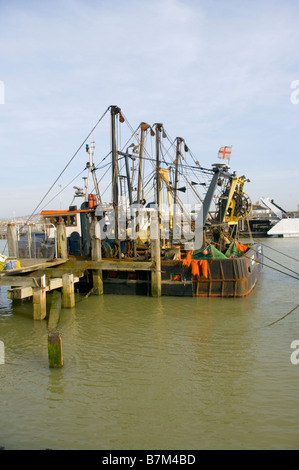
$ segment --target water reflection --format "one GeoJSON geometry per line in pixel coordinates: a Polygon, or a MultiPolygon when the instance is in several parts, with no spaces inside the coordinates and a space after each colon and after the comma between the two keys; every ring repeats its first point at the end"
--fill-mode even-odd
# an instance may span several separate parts
{"type": "MultiPolygon", "coordinates": [[[[298,369],[290,363],[290,343],[299,337],[297,318],[294,314],[272,328],[263,327],[299,303],[296,280],[280,277],[277,272],[265,269],[256,288],[249,297],[243,299],[159,298],[108,295],[99,298],[94,296],[76,303],[76,309],[63,311],[59,327],[63,339],[64,368],[59,370],[48,369],[47,352],[47,322],[33,322],[31,302],[13,304],[5,299],[4,289],[0,291],[3,301],[0,317],[0,338],[5,341],[7,362],[0,369],[0,444],[7,448],[142,449],[259,448],[299,448],[298,427],[299,411],[297,405],[298,369]]],[[[281,240],[288,253],[297,252],[298,242],[281,240]]]]}

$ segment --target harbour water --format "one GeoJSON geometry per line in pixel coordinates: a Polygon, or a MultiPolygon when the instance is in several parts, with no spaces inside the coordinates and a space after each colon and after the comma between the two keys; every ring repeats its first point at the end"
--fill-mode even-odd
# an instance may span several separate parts
{"type": "MultiPolygon", "coordinates": [[[[299,449],[299,408],[298,404],[299,366],[292,358],[292,342],[299,339],[299,309],[272,325],[299,304],[299,280],[285,275],[269,267],[265,267],[253,292],[246,298],[226,299],[124,296],[106,295],[101,297],[91,296],[85,300],[77,294],[75,310],[63,310],[59,326],[63,342],[64,368],[54,370],[48,368],[47,345],[47,321],[33,322],[32,317],[32,303],[28,301],[13,302],[7,299],[6,288],[0,287],[0,339],[5,345],[5,361],[0,366],[0,447],[7,449],[71,449],[136,450],[259,449],[299,449]]],[[[265,239],[264,243],[299,260],[299,239],[265,239]]],[[[264,246],[264,254],[299,273],[299,263],[264,246]]],[[[280,270],[284,269],[265,258],[265,263],[280,270]]]]}

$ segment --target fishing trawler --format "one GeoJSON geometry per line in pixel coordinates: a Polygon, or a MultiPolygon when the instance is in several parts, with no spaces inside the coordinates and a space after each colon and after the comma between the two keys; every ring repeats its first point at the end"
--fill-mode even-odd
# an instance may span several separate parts
{"type": "MultiPolygon", "coordinates": [[[[92,130],[93,133],[106,114],[110,113],[111,125],[110,149],[96,167],[94,163],[95,141],[84,144],[89,157],[86,167],[88,174],[84,179],[85,188],[76,187],[75,197],[84,199],[79,208],[72,203],[67,210],[42,210],[41,214],[49,228],[46,238],[48,243],[55,239],[55,231],[59,223],[65,225],[68,242],[68,255],[72,258],[91,258],[91,224],[95,222],[96,237],[101,240],[101,259],[134,260],[150,260],[151,246],[155,238],[159,240],[161,269],[161,295],[181,296],[235,297],[248,295],[255,286],[262,267],[262,246],[258,243],[240,243],[238,237],[238,223],[249,216],[252,206],[249,196],[244,191],[244,185],[248,181],[244,175],[240,177],[230,171],[228,163],[217,163],[208,168],[202,167],[181,136],[171,140],[162,123],[151,125],[142,122],[134,132],[119,106],[110,106],[92,130]],[[131,134],[123,147],[118,143],[120,125],[127,123],[131,134]],[[110,170],[110,195],[104,200],[105,191],[99,185],[110,170]],[[91,191],[91,180],[95,186],[91,191]]],[[[150,271],[115,271],[107,269],[103,271],[104,293],[151,295],[150,271]]],[[[227,159],[230,147],[223,147],[219,152],[218,157],[227,159]]]]}

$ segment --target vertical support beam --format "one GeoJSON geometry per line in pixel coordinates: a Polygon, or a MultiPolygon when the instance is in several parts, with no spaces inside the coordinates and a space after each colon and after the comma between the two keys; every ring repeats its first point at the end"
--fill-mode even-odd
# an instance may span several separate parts
{"type": "Polygon", "coordinates": [[[160,226],[158,217],[158,213],[156,217],[151,217],[151,225],[150,229],[151,243],[151,257],[155,267],[151,272],[151,294],[153,297],[157,297],[161,296],[161,264],[160,241],[160,226]]]}
{"type": "MultiPolygon", "coordinates": [[[[97,261],[101,261],[102,257],[101,248],[101,240],[99,230],[99,226],[96,216],[92,220],[90,228],[91,242],[91,256],[92,260],[97,261]]],[[[93,290],[94,294],[99,295],[103,295],[103,277],[101,269],[93,269],[93,290]]]]}
{"type": "Polygon", "coordinates": [[[12,223],[7,225],[7,235],[8,245],[9,257],[13,258],[17,258],[18,256],[18,247],[17,232],[16,225],[12,223]]]}
{"type": "Polygon", "coordinates": [[[75,300],[74,283],[74,279],[73,274],[64,274],[62,277],[62,285],[63,283],[62,290],[62,306],[65,308],[74,308],[75,306],[75,300]]]}
{"type": "Polygon", "coordinates": [[[54,290],[52,296],[50,312],[49,311],[48,326],[49,330],[55,331],[59,321],[61,312],[61,294],[58,290],[54,290]]]}
{"type": "Polygon", "coordinates": [[[62,344],[62,340],[61,336],[59,332],[50,332],[48,335],[48,353],[49,367],[52,368],[59,368],[63,367],[63,359],[62,344]]]}
{"type": "Polygon", "coordinates": [[[67,244],[66,229],[63,221],[62,221],[58,223],[57,228],[57,235],[58,253],[58,257],[62,259],[68,259],[67,244]]]}
{"type": "Polygon", "coordinates": [[[46,289],[42,287],[38,287],[33,289],[33,320],[43,320],[46,316],[46,289]]]}

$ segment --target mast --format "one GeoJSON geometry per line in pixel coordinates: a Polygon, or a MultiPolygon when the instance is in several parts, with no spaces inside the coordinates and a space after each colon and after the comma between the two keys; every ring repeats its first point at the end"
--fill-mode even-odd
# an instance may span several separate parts
{"type": "Polygon", "coordinates": [[[177,142],[176,149],[175,169],[175,176],[174,195],[174,199],[175,205],[177,202],[177,195],[178,177],[178,171],[180,152],[180,147],[182,140],[182,138],[178,137],[176,138],[177,142]]]}
{"type": "Polygon", "coordinates": [[[173,228],[174,230],[174,225],[176,222],[177,199],[178,181],[178,172],[179,162],[179,158],[181,154],[180,149],[181,144],[183,140],[181,137],[177,137],[176,153],[175,166],[175,175],[174,194],[174,204],[173,223],[173,228]]]}
{"type": "Polygon", "coordinates": [[[119,177],[118,164],[118,155],[116,141],[116,117],[119,113],[120,117],[120,122],[124,122],[121,112],[120,108],[116,106],[110,106],[111,120],[111,138],[112,160],[112,198],[115,221],[115,241],[117,242],[119,241],[118,224],[118,208],[119,190],[118,181],[119,177]]]}
{"type": "MultiPolygon", "coordinates": [[[[133,144],[126,149],[126,153],[124,153],[126,170],[127,185],[128,191],[129,203],[131,209],[133,201],[132,198],[132,189],[130,173],[129,164],[129,148],[135,145],[133,144]]],[[[119,153],[121,153],[120,151],[119,153]]]]}
{"type": "Polygon", "coordinates": [[[137,204],[138,206],[141,202],[141,194],[142,174],[142,166],[143,160],[142,162],[143,155],[144,143],[145,133],[150,126],[147,123],[143,122],[140,125],[141,133],[140,140],[139,161],[138,177],[137,196],[137,204]]]}
{"type": "Polygon", "coordinates": [[[88,175],[86,185],[85,201],[88,202],[88,195],[90,178],[90,174],[92,174],[94,185],[98,203],[101,203],[101,199],[100,195],[97,181],[96,177],[94,164],[93,159],[95,144],[94,140],[91,144],[91,148],[87,143],[86,146],[86,151],[89,155],[89,162],[87,162],[86,166],[88,169],[88,175]]]}
{"type": "Polygon", "coordinates": [[[156,203],[158,210],[158,217],[160,223],[160,151],[161,135],[161,131],[163,126],[161,123],[157,123],[156,125],[155,123],[156,133],[156,203]]]}

